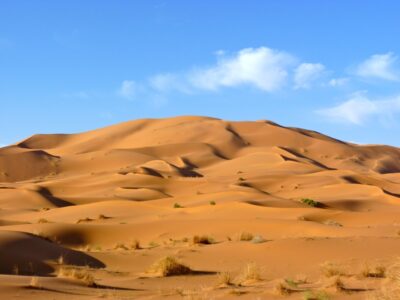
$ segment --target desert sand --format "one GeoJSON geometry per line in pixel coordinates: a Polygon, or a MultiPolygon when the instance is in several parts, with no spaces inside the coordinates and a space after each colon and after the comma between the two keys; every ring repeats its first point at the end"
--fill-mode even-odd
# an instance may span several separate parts
{"type": "Polygon", "coordinates": [[[285,127],[269,121],[233,122],[213,118],[189,116],[173,118],[137,120],[78,134],[38,134],[0,150],[0,299],[322,299],[400,299],[400,148],[380,145],[358,145],[341,141],[310,130],[285,127]]]}

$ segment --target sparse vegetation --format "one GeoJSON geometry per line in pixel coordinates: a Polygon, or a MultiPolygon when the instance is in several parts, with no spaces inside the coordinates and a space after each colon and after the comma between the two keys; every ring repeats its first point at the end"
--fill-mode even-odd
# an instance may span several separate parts
{"type": "Polygon", "coordinates": [[[323,273],[326,277],[340,276],[345,274],[344,270],[336,264],[335,264],[331,262],[326,262],[321,265],[321,269],[323,273]]]}
{"type": "Polygon", "coordinates": [[[195,235],[192,239],[192,244],[202,244],[207,245],[215,243],[214,239],[212,237],[205,235],[200,235],[202,236],[195,235]]]}
{"type": "Polygon", "coordinates": [[[248,232],[242,232],[239,237],[239,241],[250,241],[254,238],[253,234],[252,234],[248,232]]]}
{"type": "Polygon", "coordinates": [[[216,205],[216,202],[214,201],[210,201],[209,204],[213,206],[214,205],[216,205]]]}
{"type": "Polygon", "coordinates": [[[130,245],[131,249],[136,249],[134,250],[141,249],[140,242],[138,240],[134,240],[130,245]]]}
{"type": "Polygon", "coordinates": [[[38,223],[49,223],[49,221],[48,220],[44,218],[40,218],[37,222],[38,223]]]}
{"type": "Polygon", "coordinates": [[[322,203],[309,198],[302,198],[300,201],[305,204],[312,207],[321,207],[322,205],[322,203]]]}
{"type": "Polygon", "coordinates": [[[217,281],[217,285],[221,287],[228,286],[232,285],[232,277],[231,273],[227,272],[220,272],[222,273],[218,273],[217,281]]]}
{"type": "Polygon", "coordinates": [[[329,300],[330,298],[328,294],[324,291],[305,291],[303,295],[303,300],[329,300]]]}
{"type": "Polygon", "coordinates": [[[266,238],[265,240],[261,235],[255,235],[251,240],[251,242],[257,244],[266,242],[266,238]]]}
{"type": "Polygon", "coordinates": [[[361,274],[363,277],[380,278],[385,278],[386,276],[386,267],[382,265],[379,265],[371,266],[367,264],[365,264],[363,269],[362,270],[361,274]]]}
{"type": "Polygon", "coordinates": [[[246,282],[251,281],[249,282],[260,281],[261,279],[261,271],[258,265],[254,263],[248,263],[244,268],[241,274],[241,282],[246,282]]]}
{"type": "Polygon", "coordinates": [[[182,206],[178,203],[174,203],[174,206],[172,207],[177,208],[183,208],[183,206],[182,206]]]}
{"type": "Polygon", "coordinates": [[[156,274],[163,277],[172,276],[183,275],[191,273],[192,271],[190,268],[179,262],[173,257],[169,256],[167,256],[162,258],[153,264],[150,268],[149,272],[152,273],[156,274]]]}
{"type": "Polygon", "coordinates": [[[286,281],[280,281],[275,285],[274,290],[276,294],[284,296],[289,295],[294,291],[286,284],[286,281]]]}
{"type": "Polygon", "coordinates": [[[66,268],[62,267],[58,269],[57,277],[62,278],[67,278],[77,280],[81,282],[90,287],[92,287],[96,286],[94,278],[92,274],[90,274],[88,270],[85,270],[73,268],[66,268]]]}

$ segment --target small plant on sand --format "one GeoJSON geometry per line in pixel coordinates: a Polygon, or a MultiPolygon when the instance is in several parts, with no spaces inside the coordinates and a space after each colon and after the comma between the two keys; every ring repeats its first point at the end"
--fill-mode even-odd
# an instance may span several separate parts
{"type": "Polygon", "coordinates": [[[280,281],[275,285],[274,289],[275,293],[279,295],[284,296],[290,295],[293,291],[289,286],[288,286],[286,281],[280,281]]]}
{"type": "Polygon", "coordinates": [[[218,273],[217,282],[217,286],[222,287],[224,287],[229,286],[233,284],[232,280],[232,276],[231,273],[227,272],[220,272],[222,273],[218,273]]]}
{"type": "Polygon", "coordinates": [[[150,267],[149,272],[152,273],[156,274],[163,277],[189,274],[193,271],[190,268],[179,262],[173,257],[169,256],[166,256],[157,261],[150,267]]]}
{"type": "Polygon", "coordinates": [[[386,267],[382,265],[379,265],[371,266],[367,264],[365,264],[363,269],[362,270],[361,275],[364,277],[381,278],[385,278],[386,276],[386,267]]]}
{"type": "Polygon", "coordinates": [[[239,237],[239,241],[251,241],[253,238],[254,237],[253,234],[252,234],[248,232],[242,232],[239,237]]]}
{"type": "Polygon", "coordinates": [[[140,242],[138,240],[134,240],[130,245],[131,250],[132,249],[136,249],[135,250],[141,249],[140,242]]]}
{"type": "Polygon", "coordinates": [[[155,248],[160,246],[157,242],[153,241],[152,240],[149,244],[149,248],[155,248]]]}
{"type": "Polygon", "coordinates": [[[93,275],[88,272],[90,271],[86,270],[82,270],[73,268],[66,268],[62,267],[58,269],[57,277],[62,278],[67,278],[77,280],[81,282],[90,287],[92,287],[96,286],[93,275]]]}
{"type": "Polygon", "coordinates": [[[260,281],[261,279],[261,271],[258,265],[254,263],[248,263],[244,268],[241,274],[241,282],[251,282],[260,281]]]}
{"type": "Polygon", "coordinates": [[[183,206],[182,206],[178,203],[174,203],[174,206],[172,207],[177,208],[183,208],[183,206]]]}
{"type": "Polygon", "coordinates": [[[196,235],[192,237],[192,244],[202,244],[207,245],[215,243],[214,239],[212,237],[205,235],[200,235],[202,236],[196,235]]]}
{"type": "Polygon", "coordinates": [[[215,201],[210,201],[209,204],[213,206],[217,204],[216,203],[215,201]]]}
{"type": "Polygon", "coordinates": [[[114,248],[116,250],[129,250],[129,249],[125,244],[121,243],[117,243],[114,248]]]}
{"type": "Polygon", "coordinates": [[[49,223],[49,221],[48,220],[44,218],[40,218],[37,222],[38,223],[49,223]]]}
{"type": "Polygon", "coordinates": [[[255,235],[251,240],[252,243],[257,244],[266,242],[266,238],[265,240],[261,235],[255,235]]]}
{"type": "Polygon", "coordinates": [[[309,206],[314,207],[321,207],[322,205],[323,204],[319,202],[309,198],[302,198],[304,199],[299,200],[303,203],[309,206]]]}
{"type": "Polygon", "coordinates": [[[343,269],[336,264],[335,264],[331,262],[326,262],[320,265],[323,274],[327,277],[331,277],[336,276],[345,275],[345,273],[343,269]]]}
{"type": "Polygon", "coordinates": [[[329,280],[325,286],[326,289],[333,289],[335,293],[336,292],[343,292],[347,291],[347,290],[340,276],[335,276],[331,279],[329,280]]]}
{"type": "Polygon", "coordinates": [[[330,298],[328,294],[324,291],[308,291],[304,292],[302,299],[305,300],[329,300],[330,298]]]}

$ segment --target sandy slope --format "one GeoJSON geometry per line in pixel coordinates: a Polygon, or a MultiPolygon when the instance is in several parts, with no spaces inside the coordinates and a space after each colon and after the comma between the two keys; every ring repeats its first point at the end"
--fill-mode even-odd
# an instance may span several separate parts
{"type": "MultiPolygon", "coordinates": [[[[397,265],[400,248],[400,149],[388,146],[361,146],[336,140],[313,131],[284,127],[268,121],[246,122],[230,122],[206,117],[179,117],[167,119],[149,119],[133,121],[79,134],[43,134],[33,136],[17,144],[0,149],[0,298],[37,299],[92,299],[96,298],[135,299],[181,298],[196,299],[273,299],[278,298],[301,299],[307,290],[335,299],[363,299],[382,290],[394,295],[399,282],[391,278],[398,273],[397,265]],[[167,255],[175,257],[197,272],[183,276],[159,277],[147,271],[156,260],[167,255]],[[341,273],[342,289],[332,286],[335,277],[326,276],[322,265],[331,262],[341,273]],[[361,276],[367,265],[371,268],[382,266],[387,268],[385,279],[361,276]],[[243,280],[242,269],[250,263],[256,264],[261,280],[243,280]],[[208,235],[214,242],[209,245],[192,245],[193,235],[208,235]],[[233,285],[222,287],[217,283],[221,272],[230,272],[233,285]],[[73,272],[91,275],[96,282],[87,288],[87,278],[80,279],[73,272]],[[304,197],[319,201],[319,207],[313,207],[301,202],[304,197]],[[283,297],[275,289],[281,282],[290,292],[283,297]],[[254,240],[239,241],[244,231],[256,236],[254,240]],[[133,249],[134,241],[139,241],[141,249],[133,249]]],[[[375,299],[383,299],[383,295],[374,295],[375,299]]]]}

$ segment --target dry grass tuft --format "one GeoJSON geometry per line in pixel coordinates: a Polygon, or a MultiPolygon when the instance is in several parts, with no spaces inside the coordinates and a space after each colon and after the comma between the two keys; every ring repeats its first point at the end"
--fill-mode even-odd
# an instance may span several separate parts
{"type": "Polygon", "coordinates": [[[371,266],[367,264],[365,264],[363,270],[362,268],[361,274],[363,277],[378,278],[385,278],[386,276],[386,267],[382,265],[379,265],[371,266]]]}
{"type": "Polygon", "coordinates": [[[128,248],[125,244],[121,243],[117,243],[114,248],[116,250],[129,250],[129,246],[128,248]]]}
{"type": "Polygon", "coordinates": [[[57,277],[61,278],[65,278],[77,280],[81,282],[90,287],[92,287],[96,286],[95,281],[93,275],[88,272],[88,270],[83,270],[71,268],[66,268],[62,267],[58,269],[57,277]]]}
{"type": "Polygon", "coordinates": [[[251,241],[253,238],[254,237],[253,234],[252,234],[248,232],[242,232],[239,237],[239,241],[251,241]]]}
{"type": "Polygon", "coordinates": [[[332,281],[327,284],[326,288],[331,288],[336,292],[341,292],[346,291],[345,285],[340,277],[341,276],[335,276],[332,281]]]}
{"type": "Polygon", "coordinates": [[[135,249],[136,250],[141,249],[140,242],[138,240],[134,240],[130,245],[131,249],[135,249]]]}
{"type": "Polygon", "coordinates": [[[233,285],[232,278],[233,280],[231,273],[227,272],[220,272],[222,273],[218,273],[217,282],[217,286],[222,287],[230,286],[233,285]]]}
{"type": "Polygon", "coordinates": [[[331,262],[326,262],[320,265],[323,274],[327,277],[340,276],[342,276],[346,274],[344,270],[339,266],[338,265],[331,262]]]}
{"type": "Polygon", "coordinates": [[[49,221],[48,220],[44,218],[40,218],[37,222],[37,223],[41,223],[41,224],[45,223],[49,223],[49,221]]]}
{"type": "Polygon", "coordinates": [[[286,282],[282,281],[280,281],[275,285],[274,290],[274,292],[279,295],[284,296],[290,295],[293,291],[290,287],[287,286],[286,282]]]}
{"type": "Polygon", "coordinates": [[[202,244],[207,245],[215,243],[214,239],[212,237],[204,235],[200,236],[196,235],[192,237],[192,244],[196,245],[197,244],[202,244]]]}
{"type": "Polygon", "coordinates": [[[149,271],[150,273],[154,273],[158,275],[163,277],[172,276],[183,275],[192,273],[192,270],[188,267],[178,262],[175,258],[170,256],[166,256],[157,261],[151,266],[149,271]]]}
{"type": "Polygon", "coordinates": [[[240,279],[241,277],[241,282],[253,282],[260,281],[261,279],[261,272],[260,268],[257,264],[253,263],[248,263],[244,268],[241,274],[240,279]]]}

